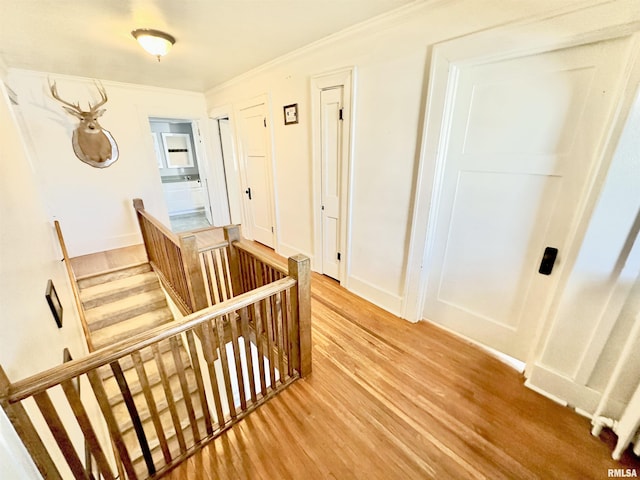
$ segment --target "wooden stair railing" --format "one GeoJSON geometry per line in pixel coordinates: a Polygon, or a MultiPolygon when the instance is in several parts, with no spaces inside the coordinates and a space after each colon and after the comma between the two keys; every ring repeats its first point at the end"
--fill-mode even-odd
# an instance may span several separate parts
{"type": "Polygon", "coordinates": [[[70,282],[76,307],[89,351],[93,351],[94,347],[91,340],[88,324],[82,304],[77,279],[73,270],[66,246],[59,222],[55,219],[54,224],[61,249],[63,255],[63,259],[70,282]]]}
{"type": "Polygon", "coordinates": [[[206,298],[205,287],[201,269],[199,265],[198,249],[195,235],[191,232],[178,236],[145,210],[143,201],[137,197],[133,202],[148,257],[151,265],[160,278],[167,291],[183,314],[187,315],[207,307],[208,303],[206,298]]]}
{"type": "Polygon", "coordinates": [[[11,383],[0,367],[0,403],[45,478],[87,478],[78,453],[86,441],[103,479],[115,479],[115,470],[108,439],[101,439],[98,432],[108,430],[127,477],[131,479],[159,476],[218,436],[256,408],[300,377],[311,372],[309,259],[301,255],[288,259],[289,275],[248,292],[242,293],[173,323],[158,327],[26,379],[11,383]],[[187,404],[187,418],[176,418],[172,413],[173,423],[164,423],[157,417],[157,403],[172,403],[170,390],[161,399],[157,389],[151,392],[141,357],[154,357],[161,377],[168,368],[179,369],[181,360],[176,350],[179,338],[185,337],[195,376],[187,386],[188,379],[180,376],[182,390],[197,392],[198,405],[187,404]],[[109,366],[118,377],[124,361],[136,364],[137,379],[120,377],[119,386],[132,422],[137,425],[137,448],[144,453],[144,463],[136,465],[131,461],[133,448],[125,443],[106,395],[98,368],[109,366]],[[56,447],[42,440],[23,404],[33,399],[64,458],[64,464],[51,453],[56,447]],[[140,424],[140,408],[151,413],[159,444],[151,445],[140,424]],[[75,380],[87,378],[94,396],[77,393],[75,380]],[[170,343],[175,364],[166,366],[172,357],[159,355],[159,343],[170,343]],[[72,425],[62,423],[61,414],[72,411],[72,425]],[[200,408],[205,415],[196,422],[194,408],[200,408]],[[138,382],[142,391],[137,394],[132,390],[132,382],[138,382]],[[255,341],[250,341],[250,320],[255,331],[255,341]],[[81,431],[81,438],[72,438],[73,431],[81,431]],[[225,324],[231,333],[229,341],[225,337],[225,324]]]}

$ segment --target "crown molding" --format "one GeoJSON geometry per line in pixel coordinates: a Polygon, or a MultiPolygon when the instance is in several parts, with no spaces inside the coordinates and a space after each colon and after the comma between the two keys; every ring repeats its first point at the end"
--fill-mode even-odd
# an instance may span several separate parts
{"type": "MultiPolygon", "coordinates": [[[[453,3],[454,0],[417,0],[411,3],[356,24],[285,54],[204,91],[205,97],[250,79],[266,71],[327,46],[337,43],[349,38],[360,35],[368,31],[378,33],[384,28],[398,24],[413,18],[418,11],[444,4],[453,3]]],[[[493,29],[511,25],[525,24],[540,20],[557,16],[609,3],[614,4],[619,0],[583,0],[585,1],[562,5],[538,13],[529,17],[515,18],[499,24],[492,25],[487,29],[493,29]]],[[[467,33],[477,33],[477,31],[467,33]]]]}
{"type": "Polygon", "coordinates": [[[394,22],[403,21],[411,18],[416,11],[427,7],[431,7],[441,3],[448,3],[452,0],[415,0],[415,1],[358,23],[287,53],[209,89],[205,90],[205,96],[209,95],[254,77],[265,71],[295,59],[319,49],[339,42],[362,33],[372,28],[379,32],[380,27],[390,25],[394,22]]]}
{"type": "Polygon", "coordinates": [[[176,89],[139,84],[129,83],[103,79],[98,79],[89,77],[65,74],[60,74],[52,72],[45,72],[11,67],[7,69],[8,74],[14,74],[35,78],[47,78],[81,82],[91,83],[98,80],[105,86],[118,87],[128,89],[167,94],[175,94],[183,96],[190,96],[196,98],[203,98],[204,93],[196,91],[176,89]]]}

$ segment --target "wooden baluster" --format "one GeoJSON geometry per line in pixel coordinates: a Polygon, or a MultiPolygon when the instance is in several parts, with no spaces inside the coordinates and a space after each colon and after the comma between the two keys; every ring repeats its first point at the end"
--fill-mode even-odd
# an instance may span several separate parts
{"type": "Polygon", "coordinates": [[[290,378],[293,374],[293,363],[292,358],[293,350],[291,329],[292,331],[292,324],[291,297],[290,288],[282,292],[283,306],[282,310],[283,318],[283,328],[284,340],[287,362],[287,373],[290,378]]]}
{"type": "Polygon", "coordinates": [[[88,476],[80,459],[74,447],[58,414],[49,397],[48,392],[35,393],[33,397],[45,420],[51,432],[75,478],[82,480],[88,479],[88,476]]]}
{"type": "Polygon", "coordinates": [[[221,365],[222,369],[225,388],[231,418],[235,419],[237,415],[234,402],[230,376],[229,366],[226,348],[224,330],[223,317],[216,317],[214,320],[215,324],[215,328],[211,337],[217,344],[219,348],[221,365]]]}
{"type": "Polygon", "coordinates": [[[184,371],[184,367],[181,355],[180,345],[175,337],[171,337],[170,341],[173,358],[180,384],[184,402],[186,407],[188,416],[193,434],[194,439],[196,443],[200,441],[200,435],[194,410],[189,386],[184,371]]]}
{"type": "Polygon", "coordinates": [[[86,373],[108,427],[112,440],[115,445],[119,457],[130,480],[137,480],[137,475],[131,461],[129,453],[123,439],[107,397],[107,395],[97,370],[92,370],[86,373]]]}
{"type": "Polygon", "coordinates": [[[206,282],[207,291],[208,297],[208,303],[210,306],[218,303],[218,302],[215,296],[215,289],[212,282],[212,276],[210,264],[210,252],[206,251],[201,254],[201,266],[203,270],[206,282]]]}
{"type": "Polygon", "coordinates": [[[252,261],[253,271],[253,278],[255,279],[255,283],[254,288],[257,288],[264,285],[264,273],[262,267],[262,263],[254,257],[251,257],[252,261]]]}
{"type": "Polygon", "coordinates": [[[0,403],[8,418],[12,424],[16,432],[21,439],[43,478],[58,480],[62,478],[57,468],[27,413],[22,403],[18,402],[13,404],[6,400],[11,383],[0,365],[0,403]]]}
{"type": "Polygon", "coordinates": [[[255,331],[258,362],[259,377],[261,389],[260,391],[263,397],[266,395],[266,384],[264,364],[263,339],[263,323],[260,311],[260,302],[252,304],[254,315],[254,323],[255,331]]]}
{"type": "Polygon", "coordinates": [[[181,425],[180,418],[178,414],[173,395],[170,382],[166,372],[163,359],[159,349],[158,344],[153,344],[152,348],[163,388],[174,427],[174,428],[181,452],[184,453],[187,449],[181,425]]]}
{"type": "Polygon", "coordinates": [[[275,365],[273,354],[273,344],[274,334],[273,329],[272,298],[271,296],[261,302],[262,306],[265,331],[266,341],[266,355],[269,365],[270,385],[272,390],[276,388],[275,365]]]}
{"type": "Polygon", "coordinates": [[[204,417],[207,434],[212,436],[213,432],[212,421],[206,396],[199,359],[197,352],[194,336],[192,329],[185,332],[187,340],[193,369],[196,379],[202,412],[204,417]]]}
{"type": "Polygon", "coordinates": [[[164,431],[152,392],[144,366],[143,360],[139,351],[136,351],[131,354],[146,402],[148,406],[152,421],[158,438],[165,462],[169,464],[172,459],[164,431]]]}
{"type": "Polygon", "coordinates": [[[220,270],[217,259],[216,250],[211,251],[215,277],[216,282],[216,286],[220,301],[226,300],[226,296],[223,290],[221,282],[221,275],[220,270]]]}
{"type": "Polygon", "coordinates": [[[215,358],[214,353],[217,347],[213,344],[211,322],[206,322],[201,329],[203,348],[203,352],[208,368],[214,401],[214,405],[216,412],[217,421],[220,429],[224,428],[225,423],[217,376],[215,369],[215,358]]]}
{"type": "Polygon", "coordinates": [[[239,291],[235,290],[235,286],[234,289],[235,295],[248,291],[247,283],[245,277],[246,276],[245,257],[243,250],[236,249],[238,262],[239,278],[240,286],[241,290],[239,291]]]}
{"type": "Polygon", "coordinates": [[[305,255],[296,255],[288,259],[289,275],[297,280],[297,284],[292,290],[292,302],[294,345],[296,348],[293,353],[299,375],[303,377],[311,373],[312,367],[311,317],[310,286],[310,261],[305,255]]]}
{"type": "Polygon", "coordinates": [[[113,373],[123,397],[124,402],[133,424],[134,429],[139,442],[146,466],[150,476],[156,474],[156,469],[152,457],[151,452],[145,432],[135,403],[122,369],[118,361],[110,363],[113,373]]]}
{"type": "Polygon", "coordinates": [[[102,477],[107,480],[114,480],[114,476],[105,454],[100,444],[83,404],[77,389],[72,380],[61,381],[61,386],[72,410],[84,435],[85,443],[88,447],[92,457],[95,458],[97,465],[102,477]]]}
{"type": "Polygon", "coordinates": [[[226,247],[219,250],[222,261],[224,277],[225,288],[228,294],[228,299],[233,298],[236,294],[233,290],[233,285],[231,272],[229,262],[228,254],[228,250],[226,247]]]}
{"type": "Polygon", "coordinates": [[[235,242],[240,240],[240,229],[238,225],[230,225],[224,227],[224,236],[228,243],[227,250],[228,254],[230,278],[233,294],[235,296],[245,292],[241,281],[240,261],[237,248],[234,245],[235,242]]]}
{"type": "Polygon", "coordinates": [[[239,341],[238,336],[238,323],[240,318],[237,312],[228,315],[232,339],[232,347],[234,355],[236,373],[240,398],[240,403],[242,411],[246,410],[246,398],[242,365],[241,361],[239,341]]]}
{"type": "Polygon", "coordinates": [[[247,366],[251,399],[254,404],[257,400],[256,395],[255,378],[252,355],[250,338],[248,309],[245,307],[240,310],[240,327],[245,347],[245,358],[247,366]]]}
{"type": "Polygon", "coordinates": [[[284,330],[282,296],[283,291],[273,296],[274,308],[274,321],[276,344],[278,359],[278,367],[280,378],[280,384],[284,383],[286,375],[284,363],[284,354],[283,350],[284,346],[284,330]]]}
{"type": "Polygon", "coordinates": [[[180,284],[181,294],[193,313],[206,307],[206,295],[204,292],[204,282],[200,268],[200,262],[198,258],[198,249],[195,234],[180,236],[180,246],[175,246],[173,250],[175,259],[171,264],[176,266],[175,270],[175,275],[176,281],[180,284]]]}
{"type": "Polygon", "coordinates": [[[252,257],[248,254],[244,254],[246,264],[245,277],[247,281],[247,290],[245,291],[250,291],[254,289],[256,284],[255,277],[255,270],[254,272],[252,257]]]}

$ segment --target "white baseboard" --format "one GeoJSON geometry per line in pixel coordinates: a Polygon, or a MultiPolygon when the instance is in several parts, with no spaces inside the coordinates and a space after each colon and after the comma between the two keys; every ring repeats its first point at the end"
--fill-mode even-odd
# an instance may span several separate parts
{"type": "Polygon", "coordinates": [[[304,255],[310,258],[312,269],[313,271],[313,255],[312,255],[297,248],[282,242],[279,242],[276,249],[276,253],[283,256],[287,258],[295,255],[300,254],[304,255]]]}
{"type": "Polygon", "coordinates": [[[385,291],[370,283],[355,276],[351,275],[348,280],[348,290],[378,306],[396,315],[400,315],[402,303],[402,296],[385,291]]]}
{"type": "Polygon", "coordinates": [[[528,379],[525,381],[525,386],[563,405],[568,405],[581,410],[588,414],[593,413],[596,409],[600,400],[601,393],[587,386],[577,384],[572,379],[539,364],[535,364],[532,369],[528,379]]]}

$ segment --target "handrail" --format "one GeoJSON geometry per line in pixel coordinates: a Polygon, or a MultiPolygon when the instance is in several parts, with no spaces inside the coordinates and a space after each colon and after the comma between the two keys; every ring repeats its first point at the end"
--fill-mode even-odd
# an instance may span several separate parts
{"type": "Polygon", "coordinates": [[[72,267],[62,232],[59,222],[55,219],[54,223],[59,243],[61,248],[66,269],[70,282],[76,306],[87,345],[90,352],[95,350],[90,336],[89,329],[81,300],[80,293],[75,274],[72,267]]]}
{"type": "Polygon", "coordinates": [[[133,201],[147,254],[152,267],[183,314],[190,314],[208,306],[202,274],[199,262],[196,236],[192,233],[186,233],[179,236],[172,232],[152,215],[145,211],[144,202],[136,197],[133,201]]]}
{"type": "Polygon", "coordinates": [[[233,242],[233,246],[248,253],[261,262],[266,264],[283,274],[288,276],[288,267],[286,263],[277,260],[265,254],[260,248],[249,242],[243,239],[239,239],[241,240],[233,242]]]}
{"type": "MultiPolygon", "coordinates": [[[[198,249],[198,253],[203,253],[208,251],[215,250],[221,248],[227,247],[229,244],[227,241],[223,241],[216,244],[208,245],[205,247],[201,247],[198,249]]],[[[197,231],[193,231],[190,233],[197,233],[197,231]]]]}
{"type": "Polygon", "coordinates": [[[75,479],[91,477],[75,446],[78,429],[99,471],[99,478],[116,479],[107,447],[110,440],[120,478],[159,477],[296,380],[311,373],[310,259],[300,255],[289,258],[285,275],[281,264],[240,238],[239,225],[225,227],[225,241],[199,253],[194,234],[177,238],[163,227],[157,228],[150,215],[145,215],[140,201],[136,209],[145,240],[151,242],[150,249],[169,274],[193,300],[192,280],[204,275],[210,288],[206,293],[217,303],[174,322],[162,325],[91,353],[87,356],[12,383],[0,365],[0,405],[20,436],[43,476],[56,479],[68,476],[60,458],[52,458],[50,452],[61,452],[75,479]],[[34,401],[57,446],[53,447],[50,438],[42,439],[23,403],[34,401]],[[89,382],[93,395],[81,397],[75,387],[79,378],[89,382]],[[71,409],[75,420],[61,421],[60,408],[71,409]],[[173,429],[161,420],[161,407],[170,413],[173,429]],[[109,432],[109,442],[96,434],[100,430],[109,432]],[[61,387],[65,398],[50,394],[61,387]]]}
{"type": "Polygon", "coordinates": [[[15,403],[61,383],[115,361],[134,352],[184,332],[213,319],[246,307],[295,286],[298,282],[290,276],[276,282],[264,286],[185,317],[179,321],[159,326],[94,352],[83,358],[74,360],[12,383],[6,396],[0,396],[0,400],[7,400],[11,403],[15,403]]]}
{"type": "Polygon", "coordinates": [[[157,228],[161,233],[172,241],[176,246],[180,246],[179,238],[176,234],[169,229],[159,220],[144,209],[144,204],[141,199],[133,199],[134,208],[145,218],[157,228]]]}

